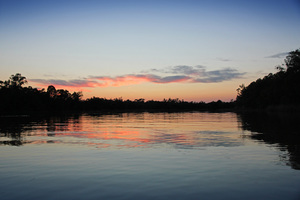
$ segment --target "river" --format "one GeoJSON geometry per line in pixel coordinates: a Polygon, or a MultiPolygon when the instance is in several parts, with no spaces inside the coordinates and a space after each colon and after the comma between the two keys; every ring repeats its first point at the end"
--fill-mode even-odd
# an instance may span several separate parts
{"type": "Polygon", "coordinates": [[[210,199],[214,200],[225,199],[249,199],[295,200],[300,199],[300,156],[299,123],[296,117],[290,114],[258,113],[235,113],[231,112],[219,113],[199,112],[165,113],[156,113],[143,112],[139,113],[91,113],[85,114],[0,116],[0,191],[2,200],[11,199],[149,199],[210,199]]]}

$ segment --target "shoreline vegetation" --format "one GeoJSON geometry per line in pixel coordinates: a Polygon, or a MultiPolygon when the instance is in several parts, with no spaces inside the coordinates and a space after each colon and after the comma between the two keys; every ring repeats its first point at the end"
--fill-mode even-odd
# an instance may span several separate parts
{"type": "Polygon", "coordinates": [[[300,49],[297,50],[290,52],[284,61],[286,63],[275,68],[279,71],[274,74],[271,73],[263,78],[260,78],[246,86],[242,83],[237,90],[237,96],[235,101],[225,102],[220,100],[207,103],[203,102],[189,102],[178,99],[165,99],[161,101],[151,100],[146,101],[142,98],[133,100],[124,100],[121,98],[110,99],[94,97],[82,100],[82,92],[75,92],[71,93],[67,90],[63,89],[56,89],[53,85],[49,85],[47,90],[34,88],[30,86],[24,87],[28,80],[19,73],[13,75],[6,81],[0,81],[0,109],[1,115],[10,114],[23,114],[41,112],[127,112],[143,111],[154,112],[199,111],[216,111],[220,112],[224,111],[277,111],[300,112],[300,49]]]}
{"type": "Polygon", "coordinates": [[[238,87],[237,91],[236,104],[237,108],[249,110],[250,109],[258,110],[277,111],[300,111],[300,49],[298,49],[289,53],[284,60],[284,64],[278,66],[275,68],[279,71],[273,74],[271,73],[264,77],[252,82],[247,86],[243,84],[238,87]]]}
{"type": "Polygon", "coordinates": [[[52,85],[48,86],[47,90],[38,90],[37,88],[27,87],[23,87],[21,86],[27,82],[25,77],[18,73],[17,75],[12,75],[4,87],[2,86],[0,90],[0,95],[2,100],[0,106],[0,110],[2,114],[22,114],[44,112],[50,113],[67,112],[126,112],[147,111],[151,112],[170,111],[195,111],[218,110],[231,110],[235,105],[234,101],[229,102],[215,101],[209,103],[201,102],[189,102],[177,99],[165,99],[161,101],[151,100],[145,101],[145,99],[125,100],[121,98],[109,99],[97,97],[92,97],[82,101],[82,92],[75,92],[71,93],[67,90],[61,89],[56,90],[56,88],[52,85]],[[14,79],[18,82],[22,81],[25,83],[15,83],[14,79]]]}

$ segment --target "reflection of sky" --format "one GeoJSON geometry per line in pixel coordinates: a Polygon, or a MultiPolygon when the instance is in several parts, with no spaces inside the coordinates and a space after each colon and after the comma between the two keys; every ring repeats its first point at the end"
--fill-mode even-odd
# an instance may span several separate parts
{"type": "Polygon", "coordinates": [[[82,115],[66,117],[30,118],[22,117],[5,119],[0,116],[0,141],[7,141],[20,133],[24,146],[18,148],[5,146],[0,146],[0,184],[1,200],[16,199],[144,199],[200,199],[241,199],[245,200],[262,199],[280,200],[285,199],[297,199],[299,192],[297,186],[299,182],[299,172],[285,165],[286,161],[279,160],[277,150],[262,144],[242,145],[236,114],[232,113],[144,113],[136,114],[129,114],[92,116],[88,115],[82,115]],[[141,148],[130,148],[141,144],[141,148]]]}
{"type": "MultiPolygon", "coordinates": [[[[148,113],[133,114],[107,115],[93,116],[83,115],[76,119],[71,118],[64,121],[53,118],[41,123],[31,123],[27,128],[28,130],[21,133],[23,144],[29,143],[33,144],[56,143],[93,146],[101,148],[108,147],[117,148],[124,147],[160,147],[165,146],[173,148],[193,148],[211,146],[237,146],[242,144],[237,126],[236,115],[232,113],[158,113],[154,114],[148,113]]],[[[2,137],[2,142],[8,139],[2,137]]]]}

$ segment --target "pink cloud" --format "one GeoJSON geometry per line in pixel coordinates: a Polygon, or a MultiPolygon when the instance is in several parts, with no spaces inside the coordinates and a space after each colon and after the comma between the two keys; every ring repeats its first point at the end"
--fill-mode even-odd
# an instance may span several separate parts
{"type": "Polygon", "coordinates": [[[33,82],[42,87],[46,87],[49,85],[53,85],[56,87],[68,88],[72,90],[79,90],[86,91],[85,87],[86,88],[105,87],[118,87],[127,85],[131,85],[140,84],[146,82],[165,84],[170,83],[205,83],[220,82],[233,79],[242,77],[246,73],[241,73],[234,69],[228,68],[223,69],[219,70],[210,71],[206,71],[205,67],[201,66],[194,66],[196,67],[182,65],[184,66],[177,66],[169,68],[165,70],[152,69],[151,71],[159,72],[165,74],[171,74],[173,75],[162,76],[151,74],[146,73],[142,74],[129,74],[121,76],[112,77],[106,76],[89,76],[88,78],[67,80],[55,79],[30,79],[29,81],[33,82]]]}

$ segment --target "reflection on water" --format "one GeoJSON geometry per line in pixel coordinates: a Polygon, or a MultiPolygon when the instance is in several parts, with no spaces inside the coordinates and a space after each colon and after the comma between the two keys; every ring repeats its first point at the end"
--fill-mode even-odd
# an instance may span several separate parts
{"type": "Polygon", "coordinates": [[[248,137],[254,140],[260,141],[269,144],[277,146],[282,151],[288,151],[288,158],[281,158],[286,160],[288,165],[295,169],[300,169],[300,127],[299,120],[300,118],[299,113],[294,114],[288,113],[260,112],[258,113],[242,113],[238,115],[243,130],[247,130],[251,132],[251,133],[248,137]]]}
{"type": "Polygon", "coordinates": [[[13,145],[18,146],[30,143],[45,143],[50,142],[48,143],[55,142],[50,138],[44,138],[41,136],[47,136],[51,137],[56,135],[56,132],[63,132],[70,131],[70,127],[75,127],[80,124],[79,121],[79,115],[75,115],[47,116],[33,116],[23,115],[21,116],[1,116],[0,127],[1,144],[8,145],[13,145]]]}
{"type": "Polygon", "coordinates": [[[28,116],[14,117],[2,117],[0,124],[0,130],[2,139],[0,144],[21,145],[31,143],[60,143],[92,145],[98,147],[151,147],[159,145],[168,145],[177,148],[194,148],[208,146],[238,146],[242,142],[238,134],[236,134],[236,127],[237,119],[235,114],[231,113],[224,113],[220,115],[219,113],[158,113],[154,114],[148,113],[121,113],[123,114],[101,115],[79,115],[39,118],[33,118],[28,116]]]}
{"type": "Polygon", "coordinates": [[[243,145],[245,137],[258,141],[277,146],[281,151],[288,151],[288,158],[284,158],[289,166],[295,169],[300,169],[299,126],[298,117],[293,115],[282,113],[280,115],[275,113],[241,113],[237,115],[234,113],[196,113],[137,113],[101,114],[78,114],[54,116],[11,116],[1,117],[0,126],[0,144],[18,146],[26,144],[34,144],[57,143],[79,145],[86,145],[101,148],[115,148],[146,147],[153,148],[157,147],[180,148],[184,149],[217,146],[231,147],[243,145]],[[250,131],[250,134],[241,133],[238,126],[245,131],[250,131]]]}
{"type": "Polygon", "coordinates": [[[299,124],[296,117],[289,115],[282,115],[278,116],[265,113],[196,113],[130,113],[108,114],[77,114],[57,116],[0,116],[0,187],[1,199],[146,199],[206,199],[213,200],[234,199],[238,200],[267,199],[300,199],[300,190],[297,186],[300,180],[299,172],[299,124]]]}

